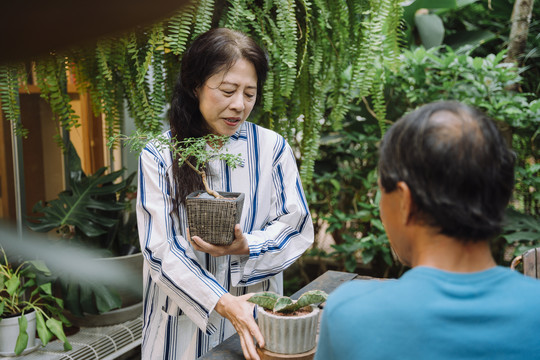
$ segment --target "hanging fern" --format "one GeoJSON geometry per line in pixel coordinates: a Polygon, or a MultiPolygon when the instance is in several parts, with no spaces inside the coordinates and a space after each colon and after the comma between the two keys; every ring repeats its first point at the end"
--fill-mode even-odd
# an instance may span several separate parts
{"type": "Polygon", "coordinates": [[[193,34],[192,32],[192,38],[194,38],[210,29],[211,28],[214,6],[214,0],[199,0],[198,2],[197,11],[195,15],[193,34]]]}
{"type": "Polygon", "coordinates": [[[36,63],[36,78],[37,84],[41,91],[41,97],[45,99],[50,105],[53,112],[57,117],[59,124],[55,138],[58,145],[64,149],[64,144],[62,138],[61,129],[68,131],[75,127],[81,126],[78,121],[79,117],[73,109],[70,103],[71,99],[67,91],[67,77],[66,73],[68,68],[66,60],[63,56],[56,56],[50,55],[43,58],[36,63]]]}
{"type": "Polygon", "coordinates": [[[196,9],[191,3],[181,11],[171,18],[167,25],[168,33],[166,40],[167,40],[167,45],[173,53],[178,56],[181,56],[186,49],[187,44],[191,34],[191,27],[192,27],[196,9]]]}
{"type": "Polygon", "coordinates": [[[18,75],[19,71],[17,66],[13,65],[0,65],[0,102],[2,111],[6,120],[11,122],[15,134],[18,136],[26,137],[29,131],[23,127],[20,117],[19,98],[19,82],[18,75]]]}
{"type": "MultiPolygon", "coordinates": [[[[78,90],[90,93],[94,111],[105,115],[108,134],[120,132],[124,103],[137,128],[159,130],[180,68],[180,59],[186,48],[195,37],[214,26],[224,26],[245,32],[266,49],[269,55],[270,69],[262,94],[261,106],[252,113],[250,120],[273,129],[287,138],[298,155],[303,182],[309,183],[318,150],[320,133],[329,129],[338,129],[353,103],[368,97],[382,132],[385,126],[385,108],[382,87],[387,72],[398,68],[402,35],[399,29],[402,13],[400,0],[222,0],[198,0],[192,2],[171,18],[149,27],[141,27],[125,36],[102,39],[88,49],[74,49],[65,54],[51,55],[37,62],[38,84],[43,90],[42,96],[50,103],[62,126],[68,128],[77,125],[77,119],[69,105],[69,97],[65,91],[65,69],[68,63],[74,73],[78,90]]],[[[11,119],[16,113],[15,90],[13,76],[2,67],[0,75],[0,94],[4,111],[11,119]]]]}

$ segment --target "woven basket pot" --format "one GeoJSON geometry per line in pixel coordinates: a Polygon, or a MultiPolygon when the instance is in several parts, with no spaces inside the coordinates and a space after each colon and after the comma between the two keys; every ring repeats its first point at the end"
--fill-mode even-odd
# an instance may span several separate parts
{"type": "Polygon", "coordinates": [[[268,312],[264,308],[257,306],[258,325],[265,341],[265,349],[278,354],[298,354],[307,352],[315,348],[319,318],[320,309],[312,305],[312,311],[308,314],[296,316],[283,316],[268,312]]]}
{"type": "Polygon", "coordinates": [[[234,239],[234,226],[240,222],[245,194],[242,193],[226,192],[217,192],[226,199],[208,198],[197,197],[206,191],[195,191],[186,197],[186,207],[190,236],[197,236],[209,243],[216,245],[230,245],[234,239]]]}

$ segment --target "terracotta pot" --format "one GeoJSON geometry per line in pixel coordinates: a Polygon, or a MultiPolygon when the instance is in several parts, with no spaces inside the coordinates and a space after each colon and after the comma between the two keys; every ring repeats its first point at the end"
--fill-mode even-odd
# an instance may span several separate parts
{"type": "Polygon", "coordinates": [[[259,306],[257,306],[258,325],[265,340],[265,349],[278,354],[297,354],[307,352],[315,348],[320,309],[312,304],[310,313],[297,316],[284,316],[271,313],[259,306]]]}

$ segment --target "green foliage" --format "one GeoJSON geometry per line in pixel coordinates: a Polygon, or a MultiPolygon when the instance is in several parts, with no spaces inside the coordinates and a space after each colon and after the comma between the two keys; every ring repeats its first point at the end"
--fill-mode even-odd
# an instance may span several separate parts
{"type": "Polygon", "coordinates": [[[447,47],[426,50],[421,48],[411,51],[405,51],[403,55],[403,64],[399,71],[390,76],[386,84],[386,102],[393,105],[388,110],[390,119],[394,121],[402,115],[422,104],[438,100],[456,100],[477,107],[494,119],[517,155],[515,178],[515,187],[511,204],[514,210],[508,210],[508,219],[502,236],[494,244],[495,257],[500,265],[509,263],[508,253],[519,254],[522,250],[540,245],[540,240],[537,235],[540,211],[540,196],[537,191],[540,187],[540,168],[538,161],[540,142],[540,104],[534,94],[511,91],[510,87],[523,83],[522,74],[524,70],[512,64],[503,62],[505,51],[477,58],[467,53],[458,53],[447,47]]]}
{"type": "MultiPolygon", "coordinates": [[[[89,244],[103,250],[105,255],[123,255],[133,253],[139,249],[136,219],[127,194],[134,192],[131,183],[134,179],[135,173],[119,182],[119,178],[124,175],[124,169],[106,174],[106,166],[88,176],[82,171],[80,159],[71,143],[68,151],[70,172],[69,189],[60,193],[57,198],[44,204],[40,201],[34,207],[33,212],[39,214],[30,218],[29,228],[37,232],[48,232],[55,229],[62,239],[81,244],[89,244]]],[[[71,280],[69,274],[60,274],[58,280],[61,287],[66,309],[80,317],[83,313],[100,314],[122,306],[119,294],[113,289],[92,281],[76,282],[71,280]]]]}
{"type": "Polygon", "coordinates": [[[379,125],[373,118],[366,119],[361,112],[361,108],[355,108],[345,120],[343,129],[336,131],[329,131],[321,138],[320,158],[315,165],[313,191],[307,195],[317,233],[321,232],[321,226],[326,226],[326,233],[330,234],[334,242],[330,249],[322,250],[311,250],[310,255],[333,259],[339,270],[357,272],[369,265],[374,276],[396,276],[400,270],[400,266],[392,256],[389,243],[379,217],[378,203],[380,195],[377,189],[377,174],[376,169],[378,157],[377,153],[379,125]]]}
{"type": "Polygon", "coordinates": [[[19,86],[19,79],[20,67],[12,65],[0,65],[0,101],[1,109],[4,115],[5,120],[10,121],[15,133],[19,136],[26,137],[28,133],[28,130],[24,128],[21,122],[18,96],[19,86]]]}
{"type": "Polygon", "coordinates": [[[140,153],[146,144],[151,141],[157,148],[169,150],[174,158],[178,159],[179,167],[185,163],[200,176],[207,192],[215,197],[220,198],[219,194],[208,187],[205,170],[207,165],[210,161],[224,161],[231,169],[235,169],[242,161],[241,154],[230,154],[227,148],[223,148],[223,144],[228,141],[229,136],[221,135],[209,134],[205,136],[196,138],[189,138],[179,141],[164,134],[159,134],[137,130],[132,136],[118,135],[114,136],[109,139],[109,146],[119,141],[121,141],[133,151],[140,153]]]}
{"type": "MultiPolygon", "coordinates": [[[[52,284],[49,278],[50,272],[44,263],[37,261],[26,261],[16,265],[12,262],[9,262],[4,250],[0,248],[2,256],[0,264],[0,321],[4,318],[12,315],[27,314],[32,311],[36,313],[37,332],[42,344],[45,345],[52,339],[53,335],[58,337],[64,344],[64,350],[71,350],[71,346],[64,333],[63,326],[71,326],[70,322],[63,316],[62,311],[64,307],[63,301],[52,294],[52,284]]],[[[27,347],[29,336],[36,336],[27,332],[27,321],[24,316],[19,319],[19,333],[14,351],[19,356],[27,347]]]]}
{"type": "MultiPolygon", "coordinates": [[[[503,234],[501,236],[506,242],[506,243],[514,248],[513,256],[517,256],[522,254],[528,250],[540,246],[540,219],[531,215],[521,213],[510,207],[507,209],[504,230],[503,234]]],[[[501,262],[505,260],[502,258],[501,262]]]]}
{"type": "Polygon", "coordinates": [[[40,96],[49,103],[54,114],[57,116],[59,124],[55,138],[58,145],[63,148],[63,143],[61,133],[61,128],[68,131],[73,128],[80,126],[79,117],[72,108],[70,103],[71,99],[67,91],[67,71],[68,67],[67,60],[61,55],[55,56],[51,54],[42,58],[40,62],[36,62],[36,78],[37,84],[41,90],[40,96]]]}
{"type": "Polygon", "coordinates": [[[419,48],[414,51],[405,51],[403,64],[399,71],[390,76],[386,84],[387,94],[386,100],[393,105],[388,109],[390,119],[395,120],[403,114],[422,104],[437,100],[458,100],[479,108],[498,122],[503,134],[507,136],[510,144],[517,155],[516,180],[516,188],[514,194],[514,203],[520,210],[530,214],[539,214],[539,205],[537,191],[530,189],[538,189],[538,150],[540,146],[540,104],[533,94],[513,92],[507,89],[512,85],[520,84],[523,80],[520,74],[523,70],[503,61],[504,52],[483,57],[473,57],[468,54],[459,54],[448,48],[438,48],[427,50],[419,48]]]}
{"type": "Polygon", "coordinates": [[[27,224],[29,228],[37,232],[48,232],[54,229],[66,239],[95,242],[100,246],[107,244],[99,244],[103,239],[99,237],[111,233],[118,221],[118,213],[127,209],[128,204],[126,200],[120,197],[128,188],[134,176],[129,177],[119,182],[113,183],[124,174],[124,170],[116,171],[105,175],[107,168],[103,167],[93,174],[88,176],[82,171],[79,159],[71,143],[69,150],[70,156],[70,170],[69,189],[59,193],[58,198],[44,204],[40,201],[34,207],[33,212],[43,214],[29,218],[33,220],[27,224]]]}
{"type": "Polygon", "coordinates": [[[256,304],[264,308],[277,313],[292,313],[302,308],[310,305],[325,302],[328,296],[324,291],[318,290],[312,290],[304,293],[295,301],[286,296],[281,296],[272,292],[262,292],[252,295],[248,301],[256,304]]]}
{"type": "Polygon", "coordinates": [[[90,46],[74,48],[36,60],[39,85],[44,97],[50,102],[61,126],[69,128],[78,124],[65,91],[65,74],[60,73],[69,65],[78,89],[90,93],[95,113],[104,113],[109,137],[119,133],[125,104],[138,129],[154,131],[160,130],[180,66],[180,57],[194,38],[212,27],[221,26],[240,30],[251,36],[268,51],[271,71],[263,91],[262,108],[254,111],[250,120],[272,129],[285,136],[300,156],[301,175],[305,183],[310,183],[323,124],[339,128],[355,94],[351,89],[358,85],[363,95],[381,94],[380,86],[386,74],[384,64],[398,66],[400,10],[399,0],[297,0],[229,1],[199,0],[191,3],[169,19],[148,27],[140,27],[128,34],[100,39],[90,46]]]}

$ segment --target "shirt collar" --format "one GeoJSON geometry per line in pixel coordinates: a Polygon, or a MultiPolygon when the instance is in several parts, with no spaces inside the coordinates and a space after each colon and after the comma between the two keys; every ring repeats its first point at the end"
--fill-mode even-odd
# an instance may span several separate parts
{"type": "Polygon", "coordinates": [[[247,141],[247,127],[249,123],[246,121],[245,121],[238,130],[235,134],[234,134],[229,138],[233,141],[237,141],[241,140],[243,141],[247,141]]]}

